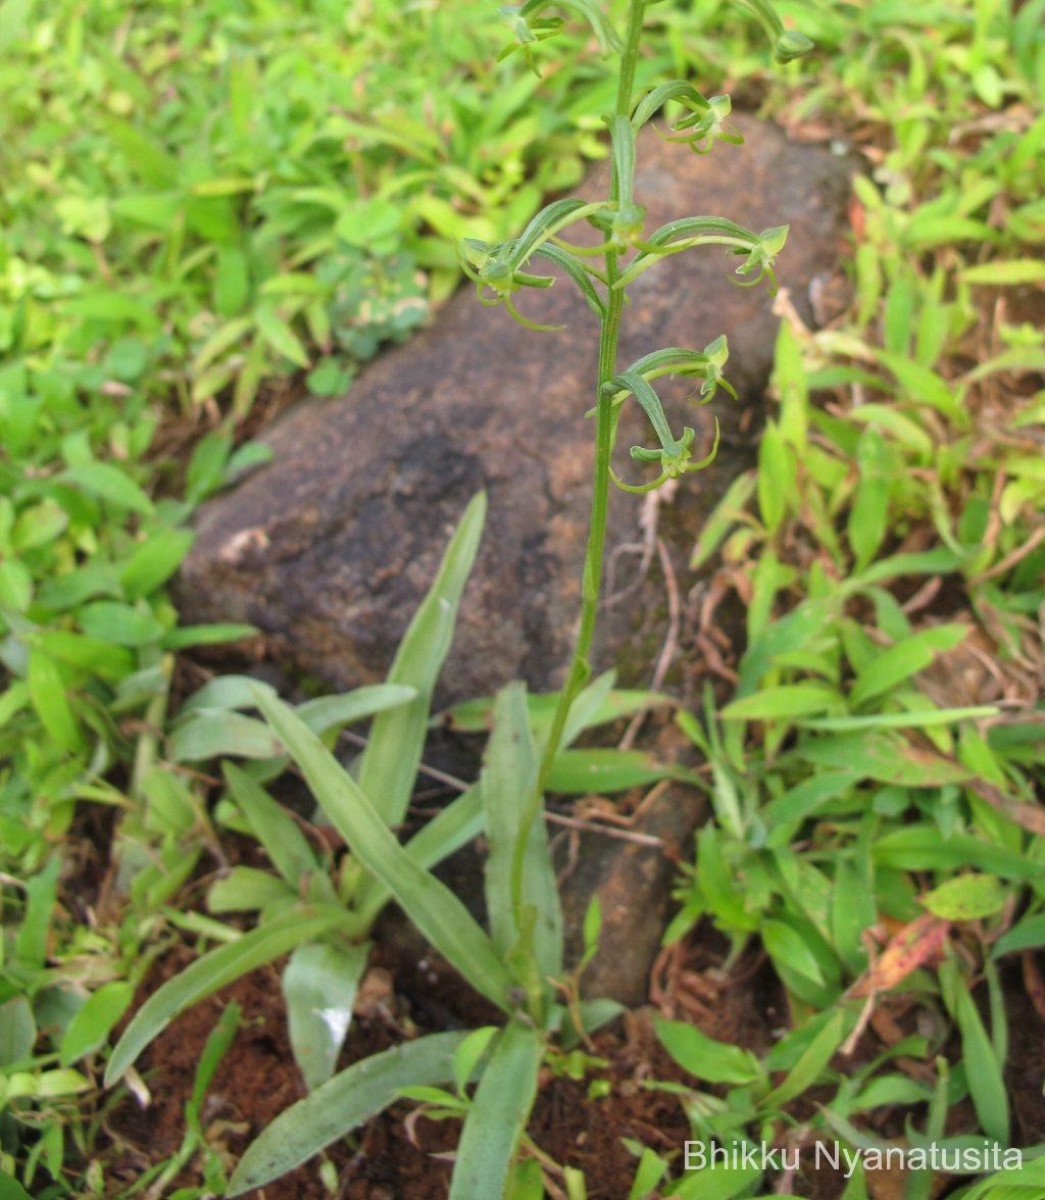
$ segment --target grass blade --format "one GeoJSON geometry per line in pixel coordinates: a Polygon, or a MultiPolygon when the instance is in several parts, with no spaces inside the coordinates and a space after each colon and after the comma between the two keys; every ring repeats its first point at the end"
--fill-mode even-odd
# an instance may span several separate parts
{"type": "Polygon", "coordinates": [[[1010,1113],[1005,1081],[991,1042],[976,1005],[965,983],[952,962],[946,962],[940,970],[945,1000],[959,1029],[970,1095],[981,1126],[986,1135],[1004,1146],[1009,1142],[1010,1113]]]}
{"type": "Polygon", "coordinates": [[[537,1090],[538,1072],[543,1056],[543,1041],[537,1029],[513,1019],[496,1041],[472,1102],[459,1143],[449,1200],[475,1200],[479,1197],[501,1198],[512,1159],[529,1117],[537,1090]]]}
{"type": "Polygon", "coordinates": [[[427,730],[428,715],[436,681],[451,644],[460,600],[476,555],[486,513],[486,496],[482,491],[471,500],[448,546],[435,581],[402,639],[386,682],[414,688],[417,696],[413,700],[376,716],[359,769],[359,783],[363,792],[370,797],[387,826],[400,824],[413,790],[427,730]]]}
{"type": "Polygon", "coordinates": [[[410,1085],[441,1085],[453,1080],[453,1055],[468,1035],[467,1031],[435,1034],[377,1054],[351,1066],[279,1115],[248,1148],[233,1174],[226,1195],[234,1197],[261,1186],[290,1171],[391,1104],[401,1088],[410,1085]]]}
{"type": "Polygon", "coordinates": [[[411,858],[398,842],[369,798],[293,710],[274,697],[258,691],[257,702],[302,771],[320,806],[365,868],[383,881],[418,930],[483,994],[500,1007],[506,1008],[511,979],[489,940],[456,895],[411,858]]]}

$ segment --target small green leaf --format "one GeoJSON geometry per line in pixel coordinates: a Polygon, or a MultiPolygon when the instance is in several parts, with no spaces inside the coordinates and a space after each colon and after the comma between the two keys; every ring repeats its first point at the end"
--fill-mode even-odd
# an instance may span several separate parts
{"type": "Polygon", "coordinates": [[[665,778],[684,776],[685,770],[658,763],[652,755],[642,751],[626,751],[609,748],[561,751],[556,757],[548,777],[548,791],[568,794],[607,793],[622,791],[656,782],[665,778]]]}
{"type": "Polygon", "coordinates": [[[281,318],[273,308],[263,305],[255,309],[255,320],[260,334],[267,344],[280,355],[302,369],[310,366],[309,358],[304,346],[286,321],[281,318]]]}
{"type": "Polygon", "coordinates": [[[126,596],[131,600],[149,596],[172,576],[178,568],[192,544],[194,535],[188,530],[159,529],[151,532],[138,546],[121,567],[119,577],[126,596]]]}
{"type": "MultiPolygon", "coordinates": [[[[30,1194],[12,1177],[0,1168],[0,1200],[32,1200],[30,1194]]],[[[0,46],[6,40],[0,34],[0,46]]]]}
{"type": "Polygon", "coordinates": [[[783,1081],[766,1096],[763,1102],[766,1108],[779,1108],[805,1093],[819,1081],[831,1058],[841,1044],[847,1032],[847,1026],[854,1023],[849,1014],[839,1008],[812,1041],[783,1081]]]}
{"type": "Polygon", "coordinates": [[[973,773],[960,764],[930,751],[914,747],[903,738],[887,730],[881,729],[862,733],[839,733],[802,738],[798,750],[799,756],[811,763],[851,771],[859,776],[906,787],[924,788],[964,782],[973,773]]]}
{"type": "Polygon", "coordinates": [[[966,268],[960,272],[960,277],[964,283],[990,285],[1019,285],[1045,282],[1045,263],[1031,258],[1012,260],[997,260],[966,268]]]}
{"type": "Polygon", "coordinates": [[[89,997],[66,1028],[59,1047],[59,1061],[61,1066],[68,1067],[85,1056],[96,1051],[105,1044],[112,1030],[129,1007],[135,992],[131,984],[125,981],[115,981],[103,985],[89,997]]]}
{"type": "Polygon", "coordinates": [[[0,1004],[0,1068],[15,1064],[30,1057],[37,1039],[38,1031],[31,1004],[26,996],[16,995],[0,1004]]]}
{"type": "Polygon", "coordinates": [[[255,835],[261,843],[276,869],[291,888],[299,891],[303,880],[317,868],[318,860],[301,830],[286,810],[273,799],[262,787],[232,763],[222,763],[222,770],[231,793],[255,835]]]}
{"type": "Polygon", "coordinates": [[[471,1032],[458,1048],[454,1056],[454,1080],[458,1093],[463,1096],[467,1085],[471,1079],[480,1061],[486,1053],[493,1039],[500,1031],[496,1026],[485,1026],[471,1032]]]}
{"type": "Polygon", "coordinates": [[[743,520],[747,506],[757,487],[757,472],[748,471],[736,478],[709,516],[705,519],[691,557],[690,564],[691,569],[698,569],[708,562],[737,523],[743,520]]]}
{"type": "Polygon", "coordinates": [[[108,642],[114,645],[137,648],[158,642],[166,632],[164,625],[159,622],[149,607],[143,603],[132,605],[106,600],[99,600],[83,606],[79,614],[79,623],[85,634],[102,642],[108,642]]]}
{"type": "Polygon", "coordinates": [[[300,893],[288,885],[286,881],[266,870],[237,864],[210,886],[207,895],[207,906],[210,913],[217,914],[236,912],[259,911],[269,905],[281,901],[293,901],[299,898],[300,893]]]}
{"type": "Polygon", "coordinates": [[[723,720],[735,720],[788,721],[839,706],[842,702],[842,698],[835,689],[812,683],[799,683],[767,688],[731,703],[722,710],[721,715],[723,720]]]}
{"type": "Polygon", "coordinates": [[[763,1073],[756,1057],[748,1050],[710,1038],[696,1027],[687,1023],[656,1018],[655,1025],[658,1039],[674,1060],[695,1078],[707,1083],[741,1085],[751,1083],[761,1078],[763,1073]]]}
{"type": "Polygon", "coordinates": [[[887,692],[932,663],[937,654],[953,648],[965,640],[969,633],[969,627],[959,622],[923,629],[880,653],[862,670],[858,673],[850,695],[851,704],[856,707],[887,692]]]}
{"type": "Polygon", "coordinates": [[[779,528],[788,510],[797,485],[796,464],[793,451],[784,439],[777,424],[768,420],[760,443],[757,485],[758,502],[763,522],[771,536],[779,528]]]}
{"type": "Polygon", "coordinates": [[[32,647],[30,651],[27,680],[31,702],[45,730],[61,750],[74,753],[83,747],[79,725],[67,698],[67,685],[56,662],[39,647],[32,647]]]}
{"type": "Polygon", "coordinates": [[[898,829],[880,836],[873,844],[872,857],[879,866],[911,871],[921,871],[972,867],[1009,879],[1030,881],[1040,877],[1041,865],[1028,857],[967,835],[954,834],[944,839],[934,827],[922,824],[898,829]]]}
{"type": "Polygon", "coordinates": [[[1045,945],[1045,913],[1038,913],[1024,918],[998,940],[993,947],[991,957],[997,958],[1010,953],[1017,953],[1026,949],[1032,949],[1045,945]]]}
{"type": "Polygon", "coordinates": [[[52,499],[48,498],[20,512],[10,535],[10,545],[14,551],[22,553],[47,544],[64,532],[69,523],[69,517],[66,511],[52,499]]]}
{"type": "Polygon", "coordinates": [[[1006,904],[1009,892],[998,879],[990,875],[964,874],[947,881],[921,897],[921,903],[934,915],[951,921],[967,921],[985,918],[1001,911],[1006,904]]]}
{"type": "Polygon", "coordinates": [[[152,502],[133,479],[120,468],[107,463],[87,462],[68,468],[57,476],[58,480],[70,483],[97,497],[113,504],[144,515],[151,515],[154,510],[152,502]]]}
{"type": "Polygon", "coordinates": [[[218,623],[205,625],[180,627],[166,632],[161,643],[163,650],[180,650],[201,645],[212,645],[234,642],[251,638],[257,635],[258,631],[254,626],[238,623],[218,623]]]}
{"type": "Polygon", "coordinates": [[[47,629],[36,635],[36,641],[40,648],[55,659],[96,675],[101,679],[112,681],[121,681],[133,673],[137,659],[136,655],[128,648],[122,647],[101,638],[87,636],[62,629],[47,629]]]}
{"type": "Polygon", "coordinates": [[[6,609],[23,614],[29,607],[33,594],[33,578],[27,567],[17,559],[2,559],[0,563],[0,610],[6,609]]]}
{"type": "Polygon", "coordinates": [[[801,935],[790,925],[778,920],[768,920],[762,924],[760,931],[766,950],[774,962],[796,972],[817,984],[821,984],[825,982],[820,964],[801,935]]]}
{"type": "Polygon", "coordinates": [[[868,426],[860,436],[857,449],[857,459],[860,475],[848,521],[848,537],[855,556],[854,570],[859,571],[872,560],[886,536],[891,485],[890,478],[890,459],[887,443],[874,426],[868,426]]]}
{"type": "Polygon", "coordinates": [[[200,1111],[207,1092],[221,1063],[232,1044],[239,1027],[242,1015],[241,1005],[233,1001],[225,1006],[206,1039],[194,1075],[192,1091],[186,1106],[188,1122],[198,1130],[200,1126],[200,1111]]]}
{"type": "Polygon", "coordinates": [[[964,981],[960,977],[953,961],[948,961],[941,966],[941,979],[945,999],[958,1026],[962,1044],[962,1062],[965,1067],[971,1099],[983,1131],[1005,1147],[1009,1141],[1009,1108],[1007,1092],[1001,1068],[976,1005],[964,981]]]}

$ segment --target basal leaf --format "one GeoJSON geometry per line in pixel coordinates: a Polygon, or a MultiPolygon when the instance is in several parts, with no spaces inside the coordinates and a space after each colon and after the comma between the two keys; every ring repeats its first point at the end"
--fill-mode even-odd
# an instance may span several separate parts
{"type": "Polygon", "coordinates": [[[367,795],[293,711],[277,699],[258,690],[256,701],[297,763],[324,813],[345,839],[356,858],[370,872],[381,879],[417,928],[476,988],[501,1008],[506,1007],[512,980],[490,942],[458,897],[435,877],[420,867],[401,847],[367,795]]]}
{"type": "Polygon", "coordinates": [[[485,887],[492,939],[502,955],[508,955],[520,937],[522,911],[528,907],[534,912],[534,951],[542,977],[557,976],[562,972],[562,919],[555,874],[549,857],[547,834],[543,819],[543,798],[536,791],[539,762],[529,723],[525,685],[513,683],[498,694],[494,711],[494,730],[487,749],[480,785],[485,815],[489,854],[485,868],[485,887]]]}
{"type": "Polygon", "coordinates": [[[110,1087],[135,1061],[144,1048],[182,1011],[243,975],[283,955],[298,945],[316,938],[336,928],[350,926],[351,920],[347,912],[334,908],[322,909],[305,908],[269,922],[236,940],[208,952],[162,986],[139,1009],[114,1049],[106,1070],[105,1084],[110,1087]]]}
{"type": "Polygon", "coordinates": [[[509,1168],[533,1106],[544,1047],[541,1032],[519,1019],[512,1019],[495,1041],[468,1113],[457,1150],[449,1200],[477,1200],[479,1196],[502,1197],[509,1168]]]}
{"type": "Polygon", "coordinates": [[[332,943],[313,943],[299,946],[293,953],[282,974],[282,990],[287,1006],[288,1032],[295,1059],[309,1090],[313,1091],[332,1077],[351,1022],[357,988],[366,968],[370,949],[369,944],[343,945],[332,943]]]}
{"type": "Polygon", "coordinates": [[[288,812],[269,795],[262,787],[232,763],[223,763],[223,772],[231,793],[255,836],[261,843],[273,864],[290,887],[300,889],[303,880],[318,867],[318,859],[301,830],[288,812]]]}
{"type": "Polygon", "coordinates": [[[469,1033],[450,1032],[435,1034],[371,1056],[340,1073],[279,1115],[249,1147],[235,1169],[226,1195],[236,1197],[284,1175],[389,1106],[403,1087],[410,1085],[441,1085],[452,1081],[454,1055],[469,1033]]]}
{"type": "Polygon", "coordinates": [[[486,512],[486,493],[479,493],[471,500],[448,547],[435,580],[405,634],[388,675],[387,682],[411,687],[417,692],[414,701],[378,715],[372,725],[367,747],[362,757],[358,775],[360,788],[373,802],[388,825],[400,824],[412,793],[424,743],[433,690],[451,643],[460,600],[477,552],[486,512]]]}

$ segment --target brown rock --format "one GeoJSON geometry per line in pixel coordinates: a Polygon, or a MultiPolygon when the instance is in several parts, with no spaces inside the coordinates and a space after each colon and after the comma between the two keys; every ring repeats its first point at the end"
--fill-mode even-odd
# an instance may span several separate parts
{"type": "Polygon", "coordinates": [[[602,918],[598,949],[580,979],[585,996],[610,998],[634,1008],[648,1000],[649,977],[669,916],[671,887],[680,861],[692,859],[693,834],[706,808],[702,796],[692,788],[675,783],[650,795],[647,809],[626,829],[612,829],[607,833],[583,833],[567,853],[567,863],[560,877],[568,962],[577,964],[583,951],[582,932],[584,917],[592,898],[597,895],[602,918]],[[659,839],[660,846],[624,841],[619,835],[637,834],[659,839]]]}
{"type": "MultiPolygon", "coordinates": [[[[470,288],[453,297],[424,332],[369,366],[343,400],[303,403],[266,434],[276,460],[199,513],[197,542],[181,572],[178,597],[188,620],[247,620],[264,630],[275,652],[339,688],[381,679],[466,501],[480,486],[489,490],[490,516],[476,571],[466,593],[454,651],[444,678],[444,700],[490,692],[515,676],[543,689],[558,683],[573,640],[590,495],[593,425],[582,416],[593,402],[596,350],[594,318],[570,284],[560,279],[550,291],[526,294],[520,306],[540,321],[565,325],[564,332],[539,334],[517,326],[503,311],[480,306],[470,288]]],[[[789,222],[792,236],[779,264],[781,281],[806,320],[811,283],[836,264],[843,230],[849,167],[824,149],[790,143],[777,128],[742,118],[746,146],[720,149],[708,160],[648,133],[638,148],[637,196],[649,208],[648,230],[683,215],[723,215],[755,229],[789,222]]],[[[776,324],[765,288],[738,289],[729,282],[737,261],[712,248],[671,256],[635,282],[626,314],[619,364],[666,345],[702,347],[724,331],[732,347],[728,376],[748,403],[760,397],[770,369],[776,324]]],[[[724,428],[720,456],[711,470],[682,481],[686,554],[700,520],[738,471],[749,465],[750,439],[742,433],[743,407],[722,394],[712,404],[724,428]]],[[[606,666],[634,614],[659,603],[656,594],[639,588],[604,629],[598,657],[606,666]]],[[[607,548],[635,540],[641,500],[615,493],[607,548]]],[[[636,406],[621,430],[622,470],[634,478],[626,447],[652,439],[636,406]]],[[[711,441],[710,414],[704,408],[684,414],[706,447],[711,441]]],[[[582,195],[605,195],[605,166],[580,191],[582,195]]]]}

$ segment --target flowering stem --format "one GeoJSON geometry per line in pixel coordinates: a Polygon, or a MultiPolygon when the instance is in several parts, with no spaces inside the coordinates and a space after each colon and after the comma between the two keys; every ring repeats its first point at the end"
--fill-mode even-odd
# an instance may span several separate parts
{"type": "MultiPolygon", "coordinates": [[[[602,576],[614,427],[613,399],[602,386],[615,375],[622,314],[625,297],[623,288],[613,286],[619,278],[619,251],[609,244],[605,253],[605,277],[609,286],[608,301],[601,325],[596,396],[595,470],[591,514],[582,583],[582,603],[579,632],[565,683],[561,691],[543,754],[537,788],[543,793],[560,746],[571,706],[591,674],[590,653],[595,628],[602,576]]],[[[621,57],[615,112],[615,116],[630,117],[632,95],[646,0],[631,0],[626,38],[621,57]]],[[[614,156],[611,180],[611,200],[615,205],[632,203],[631,179],[621,179],[614,156]]]]}

